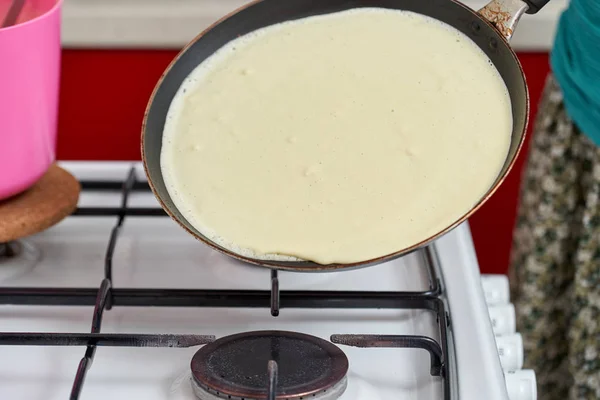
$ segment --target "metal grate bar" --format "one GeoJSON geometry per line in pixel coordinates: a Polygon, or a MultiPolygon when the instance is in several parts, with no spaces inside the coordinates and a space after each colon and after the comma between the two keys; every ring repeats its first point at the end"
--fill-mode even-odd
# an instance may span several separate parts
{"type": "Polygon", "coordinates": [[[444,358],[440,345],[434,340],[426,336],[406,335],[366,335],[344,334],[337,334],[331,336],[330,340],[334,343],[349,346],[363,348],[418,348],[423,349],[429,352],[431,360],[430,372],[432,376],[443,376],[444,358]]]}
{"type": "Polygon", "coordinates": [[[271,315],[275,317],[279,315],[280,305],[280,296],[279,285],[278,274],[277,270],[271,270],[271,284],[270,303],[271,315]]]}
{"type": "MultiPolygon", "coordinates": [[[[123,189],[123,181],[85,181],[84,179],[81,183],[82,190],[89,191],[115,191],[123,189]]],[[[131,187],[131,191],[149,191],[150,189],[148,182],[139,180],[136,180],[131,187]]],[[[133,170],[135,174],[135,167],[131,167],[130,171],[133,170]]]]}
{"type": "MultiPolygon", "coordinates": [[[[123,225],[126,214],[128,202],[130,192],[136,181],[135,169],[132,167],[129,171],[127,178],[122,186],[122,195],[120,208],[119,208],[117,213],[118,219],[116,224],[112,229],[105,257],[105,278],[112,282],[112,262],[117,240],[119,236],[122,225],[123,225]]],[[[111,303],[108,304],[108,309],[110,309],[111,303]]]]}
{"type": "Polygon", "coordinates": [[[436,310],[440,335],[440,343],[426,336],[404,335],[366,335],[340,334],[332,335],[330,339],[333,343],[355,347],[368,348],[378,347],[381,348],[420,348],[429,352],[430,356],[430,375],[443,378],[443,400],[453,400],[455,395],[451,390],[456,387],[457,383],[454,374],[448,364],[449,357],[448,338],[448,334],[447,330],[449,323],[445,309],[445,305],[441,299],[436,299],[436,310]]]}
{"type": "MultiPolygon", "coordinates": [[[[96,334],[100,332],[104,310],[111,308],[112,300],[111,292],[112,284],[112,260],[118,237],[125,218],[129,195],[136,182],[135,168],[131,167],[127,177],[122,186],[121,204],[118,213],[118,218],[115,226],[112,230],[105,257],[105,277],[101,283],[95,304],[91,329],[91,334],[96,334]]],[[[91,366],[94,358],[97,346],[96,344],[88,344],[84,355],[79,364],[70,395],[70,400],[78,400],[80,396],[87,372],[91,366]]]]}
{"type": "MultiPolygon", "coordinates": [[[[439,342],[445,362],[443,370],[444,384],[444,399],[447,400],[458,396],[457,389],[458,384],[457,377],[453,370],[455,366],[450,367],[450,352],[454,350],[449,347],[451,333],[449,329],[451,324],[448,308],[445,300],[438,296],[437,303],[438,312],[437,312],[440,337],[439,342]],[[454,392],[450,391],[454,388],[454,392]]],[[[441,271],[439,257],[435,246],[428,246],[425,250],[427,260],[427,264],[436,276],[441,276],[441,271]]],[[[440,279],[437,278],[439,284],[441,289],[440,279]]]]}
{"type": "Polygon", "coordinates": [[[432,256],[431,251],[432,246],[426,246],[425,248],[418,251],[422,258],[426,267],[428,275],[429,283],[429,290],[423,294],[434,297],[439,297],[442,293],[442,287],[438,272],[436,271],[432,256]]]}
{"type": "Polygon", "coordinates": [[[70,396],[70,400],[77,400],[81,392],[87,371],[91,365],[91,358],[87,357],[87,350],[86,355],[81,360],[78,366],[75,377],[70,396]]]}
{"type": "Polygon", "coordinates": [[[184,348],[202,345],[215,341],[217,337],[210,335],[172,334],[110,334],[92,333],[88,334],[82,333],[51,333],[12,332],[8,333],[0,333],[0,345],[52,346],[98,346],[121,347],[167,347],[184,348]]]}
{"type": "MultiPolygon", "coordinates": [[[[112,289],[111,294],[114,306],[131,306],[180,307],[222,307],[271,308],[272,302],[272,291],[248,290],[206,290],[184,289],[112,289]]],[[[402,292],[336,291],[279,291],[280,308],[303,308],[356,309],[378,308],[387,309],[395,308],[402,309],[428,309],[436,312],[438,305],[435,298],[423,296],[418,293],[402,292]]],[[[14,288],[0,288],[0,304],[21,305],[50,305],[89,306],[95,304],[96,289],[86,288],[14,288]]]]}
{"type": "MultiPolygon", "coordinates": [[[[79,364],[70,395],[70,400],[77,400],[79,398],[88,369],[91,367],[96,350],[96,346],[92,344],[87,346],[85,353],[79,364]]],[[[99,333],[101,326],[103,313],[110,289],[110,280],[104,279],[101,284],[100,288],[97,293],[97,298],[93,315],[91,331],[93,333],[99,333]]]]}

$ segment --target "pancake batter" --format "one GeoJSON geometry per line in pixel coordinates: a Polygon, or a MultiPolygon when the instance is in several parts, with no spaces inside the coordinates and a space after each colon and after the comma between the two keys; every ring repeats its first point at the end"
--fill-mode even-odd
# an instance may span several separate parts
{"type": "Polygon", "coordinates": [[[270,26],[230,42],[193,71],[180,88],[169,109],[163,137],[161,167],[170,196],[185,218],[206,236],[228,249],[250,257],[278,259],[299,258],[323,264],[358,262],[396,252],[424,240],[455,222],[482,198],[498,176],[508,152],[513,125],[508,89],[486,56],[471,40],[450,26],[415,13],[370,8],[358,9],[270,26]]]}

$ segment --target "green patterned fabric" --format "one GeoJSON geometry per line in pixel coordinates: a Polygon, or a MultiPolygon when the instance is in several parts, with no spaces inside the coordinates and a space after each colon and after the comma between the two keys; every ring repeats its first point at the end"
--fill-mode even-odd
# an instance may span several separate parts
{"type": "Polygon", "coordinates": [[[600,149],[572,123],[565,110],[562,94],[553,76],[549,76],[535,125],[527,167],[524,174],[517,223],[514,235],[511,271],[511,287],[518,318],[517,325],[524,338],[526,367],[536,370],[540,400],[600,399],[600,149]]]}

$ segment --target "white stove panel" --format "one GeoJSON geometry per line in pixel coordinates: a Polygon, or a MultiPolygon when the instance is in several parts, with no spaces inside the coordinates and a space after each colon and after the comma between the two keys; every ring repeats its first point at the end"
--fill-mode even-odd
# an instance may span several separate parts
{"type": "MultiPolygon", "coordinates": [[[[431,312],[394,310],[282,309],[279,318],[271,317],[268,309],[117,307],[104,313],[102,333],[178,333],[213,334],[219,337],[243,331],[270,329],[299,331],[328,339],[331,334],[417,334],[431,336],[438,341],[435,320],[431,312]]],[[[127,217],[113,258],[114,288],[270,289],[270,270],[246,265],[218,253],[199,243],[172,221],[164,217],[127,217]]],[[[508,400],[507,393],[483,293],[475,254],[467,225],[462,225],[437,243],[448,293],[459,380],[459,400],[508,400]]],[[[83,387],[81,400],[107,399],[194,400],[189,382],[189,364],[196,349],[99,347],[83,387]]],[[[103,277],[104,259],[110,232],[116,221],[114,217],[73,217],[29,239],[41,252],[41,261],[34,269],[20,277],[0,282],[0,286],[72,287],[98,288],[103,277]]],[[[363,349],[340,346],[350,360],[349,384],[342,400],[415,399],[441,399],[441,379],[429,376],[429,357],[423,349],[363,349]]],[[[84,347],[45,347],[1,346],[0,356],[0,399],[51,400],[68,398],[78,364],[84,353],[84,347]]],[[[425,290],[428,284],[420,254],[413,254],[392,262],[364,269],[316,274],[279,272],[280,290],[425,290]]],[[[89,332],[93,307],[0,306],[0,331],[89,332]]],[[[131,163],[62,163],[80,179],[123,180],[131,163]]],[[[119,207],[120,193],[82,193],[79,205],[119,207]]],[[[131,195],[130,206],[156,206],[157,202],[150,193],[131,195]]],[[[138,164],[138,178],[146,180],[138,164]]]]}

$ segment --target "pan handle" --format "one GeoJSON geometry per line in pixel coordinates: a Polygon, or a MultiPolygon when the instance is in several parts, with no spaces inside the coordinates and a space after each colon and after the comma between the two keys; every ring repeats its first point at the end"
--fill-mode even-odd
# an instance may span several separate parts
{"type": "Polygon", "coordinates": [[[525,0],[525,1],[529,6],[527,11],[525,11],[529,14],[534,14],[541,10],[550,0],[525,0]]]}
{"type": "Polygon", "coordinates": [[[478,11],[481,16],[491,22],[507,40],[511,39],[515,28],[519,20],[524,13],[533,14],[537,13],[541,8],[549,2],[549,0],[492,0],[484,7],[478,11]]]}

